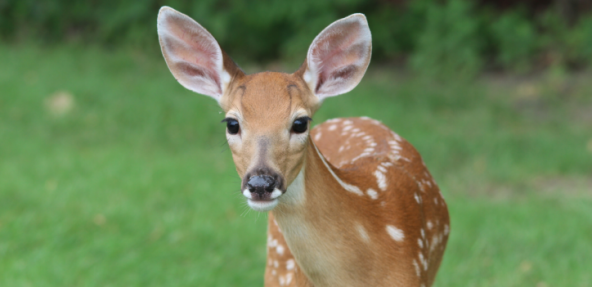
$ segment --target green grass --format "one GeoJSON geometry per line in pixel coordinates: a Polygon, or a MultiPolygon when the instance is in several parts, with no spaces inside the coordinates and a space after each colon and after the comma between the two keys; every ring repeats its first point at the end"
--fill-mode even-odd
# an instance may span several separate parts
{"type": "MultiPolygon", "coordinates": [[[[0,286],[261,286],[265,260],[266,215],[249,211],[237,190],[239,182],[225,141],[220,108],[209,98],[192,94],[176,83],[160,57],[132,52],[62,47],[42,49],[26,46],[0,46],[0,286]],[[74,98],[74,108],[60,116],[52,114],[47,105],[55,92],[68,91],[74,98]]],[[[317,124],[331,117],[367,115],[382,121],[418,147],[448,201],[452,219],[450,240],[436,286],[591,286],[592,226],[592,84],[586,82],[590,75],[549,74],[519,80],[489,77],[473,82],[437,83],[383,70],[371,70],[358,88],[347,95],[327,100],[313,121],[317,124]]]]}

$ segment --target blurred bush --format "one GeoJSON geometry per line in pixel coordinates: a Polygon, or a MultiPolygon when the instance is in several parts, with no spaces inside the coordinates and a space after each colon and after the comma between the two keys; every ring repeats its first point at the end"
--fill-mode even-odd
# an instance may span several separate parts
{"type": "Polygon", "coordinates": [[[546,12],[540,19],[541,28],[546,32],[541,35],[541,43],[547,55],[547,61],[560,65],[568,67],[580,67],[592,64],[592,18],[590,14],[586,17],[579,20],[577,24],[570,27],[557,14],[546,12]]]}
{"type": "MultiPolygon", "coordinates": [[[[366,13],[373,33],[374,62],[409,62],[416,71],[437,74],[445,74],[453,71],[457,74],[472,74],[488,66],[527,72],[534,68],[556,65],[579,68],[592,64],[592,15],[584,12],[589,5],[569,10],[566,5],[552,5],[553,1],[532,1],[408,0],[341,0],[325,1],[311,0],[289,1],[273,0],[255,1],[233,0],[153,0],[135,1],[97,0],[83,1],[55,0],[0,0],[0,40],[11,42],[30,42],[57,43],[62,41],[110,46],[129,45],[147,50],[157,50],[156,17],[159,8],[164,5],[170,6],[194,18],[209,30],[226,50],[240,62],[247,60],[255,62],[282,60],[291,63],[300,63],[308,46],[317,33],[334,20],[356,12],[366,13]],[[523,5],[507,5],[514,2],[523,5]]],[[[577,3],[581,0],[557,0],[556,2],[577,3]]]]}
{"type": "Polygon", "coordinates": [[[538,38],[537,31],[532,22],[527,19],[521,11],[510,11],[501,15],[497,20],[490,25],[490,30],[494,52],[496,56],[495,61],[499,65],[521,72],[529,69],[529,67],[536,55],[536,52],[540,44],[538,38]]]}
{"type": "Polygon", "coordinates": [[[450,71],[455,71],[454,75],[471,75],[478,71],[482,64],[481,52],[483,44],[479,29],[481,24],[479,18],[472,15],[474,9],[470,1],[460,0],[451,0],[445,4],[439,4],[425,5],[426,11],[425,25],[417,40],[417,45],[411,60],[412,66],[418,71],[436,75],[445,75],[450,71]]]}

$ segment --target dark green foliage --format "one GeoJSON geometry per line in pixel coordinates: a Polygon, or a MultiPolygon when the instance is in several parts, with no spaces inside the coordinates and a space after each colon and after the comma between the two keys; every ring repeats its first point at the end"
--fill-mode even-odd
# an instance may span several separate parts
{"type": "Polygon", "coordinates": [[[479,34],[479,28],[480,24],[478,18],[472,16],[474,10],[470,2],[462,0],[451,0],[445,5],[426,5],[426,22],[423,31],[419,36],[416,49],[411,61],[413,67],[418,70],[437,75],[444,75],[453,70],[454,76],[474,74],[481,66],[482,62],[480,55],[481,46],[479,34]]]}
{"type": "Polygon", "coordinates": [[[532,61],[539,44],[536,30],[532,23],[522,14],[516,11],[511,11],[503,14],[490,25],[495,51],[497,63],[503,66],[520,71],[526,70],[532,61]]]}
{"type": "Polygon", "coordinates": [[[547,51],[549,52],[551,60],[560,65],[570,65],[581,66],[592,63],[592,15],[583,18],[572,27],[569,27],[558,15],[551,13],[545,13],[540,20],[541,25],[545,32],[541,40],[547,51]]]}
{"type": "Polygon", "coordinates": [[[566,20],[551,5],[545,10],[536,12],[517,8],[503,10],[487,7],[468,0],[414,0],[410,1],[348,0],[321,1],[315,0],[287,1],[274,0],[256,1],[232,0],[169,0],[120,1],[110,0],[99,1],[35,0],[0,0],[0,39],[7,41],[38,41],[49,43],[65,41],[113,46],[129,45],[146,50],[157,51],[156,18],[159,8],[164,5],[170,6],[194,18],[212,33],[224,49],[240,63],[245,61],[260,62],[281,60],[293,65],[301,63],[308,45],[317,34],[332,21],[356,12],[366,13],[373,33],[373,63],[410,58],[411,65],[415,70],[430,74],[450,74],[471,75],[487,65],[528,72],[533,66],[542,67],[558,64],[573,67],[585,66],[592,61],[592,16],[578,12],[579,18],[566,20]]]}

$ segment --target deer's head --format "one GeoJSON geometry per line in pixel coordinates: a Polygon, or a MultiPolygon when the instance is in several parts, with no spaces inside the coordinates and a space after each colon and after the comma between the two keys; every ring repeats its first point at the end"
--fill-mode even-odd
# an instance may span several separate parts
{"type": "Polygon", "coordinates": [[[163,7],[158,14],[158,33],[163,55],[170,70],[179,83],[189,90],[212,97],[217,101],[225,112],[226,134],[238,174],[242,179],[241,189],[251,208],[260,211],[268,211],[276,206],[289,186],[302,170],[307,149],[311,119],[325,98],[342,94],[352,90],[362,78],[370,61],[371,51],[371,36],[365,16],[361,14],[354,14],[333,23],[323,30],[312,42],[303,65],[294,74],[268,72],[246,75],[225,53],[211,34],[199,24],[189,17],[168,7],[163,7]]]}

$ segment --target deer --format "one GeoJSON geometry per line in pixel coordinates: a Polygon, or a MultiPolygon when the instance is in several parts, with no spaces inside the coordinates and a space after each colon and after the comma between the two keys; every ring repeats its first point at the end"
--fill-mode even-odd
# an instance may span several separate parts
{"type": "Polygon", "coordinates": [[[214,98],[223,110],[227,140],[237,172],[241,179],[240,192],[252,210],[268,213],[267,258],[264,280],[265,286],[409,286],[426,287],[432,285],[441,262],[450,232],[449,214],[445,200],[417,150],[408,142],[379,121],[367,117],[330,119],[311,129],[311,121],[325,99],[349,92],[359,84],[370,63],[372,43],[368,22],[363,14],[353,14],[330,24],[314,39],[300,68],[292,74],[268,71],[247,75],[222,49],[211,33],[187,15],[165,6],[159,10],[157,28],[162,53],[169,70],[180,84],[191,91],[214,98]]]}

